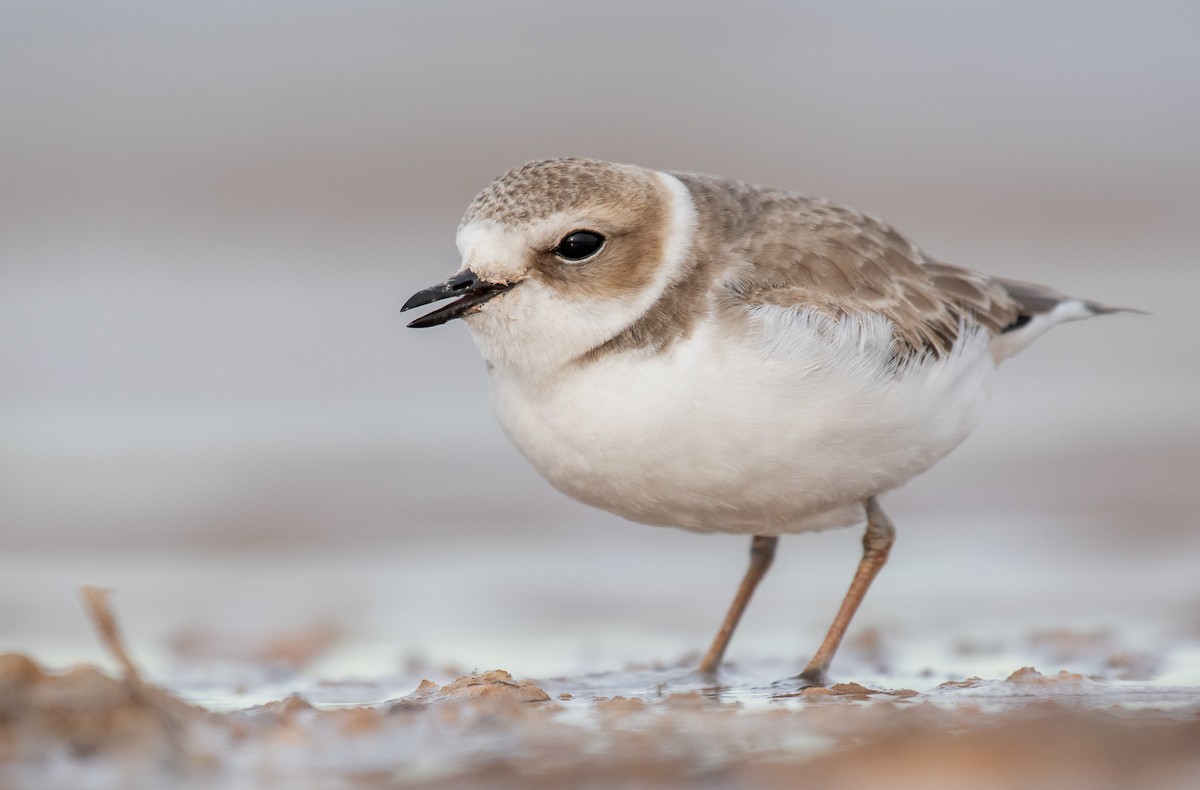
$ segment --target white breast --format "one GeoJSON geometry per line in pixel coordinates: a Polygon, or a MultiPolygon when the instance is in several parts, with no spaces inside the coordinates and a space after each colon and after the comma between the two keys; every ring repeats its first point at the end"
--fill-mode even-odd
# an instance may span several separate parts
{"type": "Polygon", "coordinates": [[[988,394],[994,366],[983,335],[965,331],[952,355],[897,371],[888,369],[889,324],[883,319],[834,321],[791,309],[760,305],[744,314],[738,328],[707,323],[690,337],[659,354],[618,354],[535,384],[496,366],[491,375],[494,410],[511,440],[555,487],[579,500],[639,522],[702,531],[777,534],[848,525],[860,520],[863,498],[897,486],[925,470],[959,444],[977,423],[988,394]]]}

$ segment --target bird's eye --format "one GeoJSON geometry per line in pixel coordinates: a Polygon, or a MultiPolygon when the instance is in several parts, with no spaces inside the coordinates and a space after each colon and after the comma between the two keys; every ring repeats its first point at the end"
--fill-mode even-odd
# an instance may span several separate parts
{"type": "Polygon", "coordinates": [[[565,260],[574,262],[581,261],[597,253],[604,244],[604,237],[594,232],[581,230],[570,233],[561,240],[553,251],[555,255],[565,260]]]}

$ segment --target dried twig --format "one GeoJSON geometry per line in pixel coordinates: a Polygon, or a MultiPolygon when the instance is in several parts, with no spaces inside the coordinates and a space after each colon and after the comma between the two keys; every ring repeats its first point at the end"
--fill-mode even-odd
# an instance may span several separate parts
{"type": "Polygon", "coordinates": [[[121,667],[123,678],[132,700],[153,712],[163,725],[163,732],[170,746],[178,757],[187,757],[183,740],[185,706],[177,699],[144,681],[124,646],[116,620],[108,601],[110,590],[86,585],[80,591],[87,611],[93,621],[102,643],[121,667]]]}
{"type": "Polygon", "coordinates": [[[117,624],[108,601],[111,590],[86,585],[81,588],[81,594],[86,608],[97,630],[103,644],[121,667],[124,679],[136,697],[144,697],[146,690],[145,684],[123,645],[117,624]]]}

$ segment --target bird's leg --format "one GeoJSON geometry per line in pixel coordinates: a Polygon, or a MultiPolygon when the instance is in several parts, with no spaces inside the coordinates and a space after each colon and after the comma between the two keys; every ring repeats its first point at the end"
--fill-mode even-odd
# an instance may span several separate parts
{"type": "Polygon", "coordinates": [[[837,614],[821,646],[798,678],[815,685],[824,685],[828,668],[850,622],[874,578],[885,563],[894,540],[895,530],[890,520],[882,510],[874,496],[864,501],[867,518],[867,527],[863,539],[863,555],[849,589],[837,614]]]}
{"type": "Polygon", "coordinates": [[[772,563],[778,541],[777,536],[754,536],[752,540],[749,566],[721,627],[700,665],[699,672],[709,675],[715,675],[734,631],[754,591],[772,563]]]}

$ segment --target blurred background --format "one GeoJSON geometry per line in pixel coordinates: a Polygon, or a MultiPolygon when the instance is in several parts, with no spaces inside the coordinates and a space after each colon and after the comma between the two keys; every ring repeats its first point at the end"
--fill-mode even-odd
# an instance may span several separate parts
{"type": "MultiPolygon", "coordinates": [[[[858,619],[899,644],[912,635],[997,638],[1045,626],[1116,630],[1139,644],[1161,644],[1200,631],[1198,507],[1200,503],[1200,121],[1200,6],[1193,2],[953,3],[440,2],[44,2],[0,2],[0,647],[69,661],[95,653],[74,597],[77,583],[109,584],[142,654],[168,659],[182,629],[227,636],[334,623],[340,636],[325,671],[374,673],[418,659],[537,673],[677,658],[706,646],[745,566],[746,541],[637,526],[566,500],[541,481],[503,437],[490,416],[484,368],[463,325],[410,332],[399,304],[457,268],[454,229],[469,200],[498,174],[530,159],[575,155],[732,176],[832,198],[885,218],[939,259],[1150,312],[1061,327],[1004,368],[987,420],[953,457],[888,500],[900,534],[894,555],[858,619]]],[[[730,654],[804,660],[829,622],[857,561],[859,535],[844,532],[788,538],[730,654]]]]}

